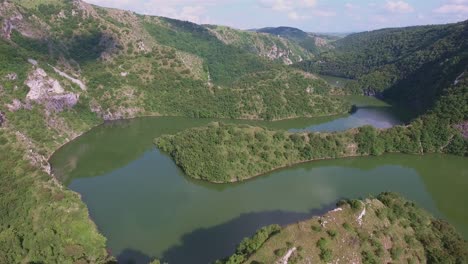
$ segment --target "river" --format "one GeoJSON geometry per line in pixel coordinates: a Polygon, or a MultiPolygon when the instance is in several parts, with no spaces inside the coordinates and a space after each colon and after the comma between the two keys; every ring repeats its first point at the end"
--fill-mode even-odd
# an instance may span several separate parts
{"type": "MultiPolygon", "coordinates": [[[[389,191],[399,192],[438,216],[452,222],[468,239],[468,211],[464,209],[468,203],[468,159],[446,155],[434,155],[418,156],[395,154],[378,157],[353,158],[311,162],[280,170],[242,183],[219,185],[192,180],[185,176],[169,157],[157,149],[152,143],[155,137],[220,120],[159,117],[110,122],[97,127],[58,150],[51,159],[54,173],[71,189],[80,193],[100,231],[108,238],[108,247],[121,262],[146,263],[155,256],[170,263],[206,263],[233,253],[236,244],[262,226],[273,223],[286,224],[296,222],[327,211],[341,198],[357,198],[389,191]]],[[[385,128],[402,123],[403,117],[390,107],[374,99],[354,97],[360,108],[351,115],[320,118],[308,118],[271,122],[221,120],[223,122],[245,123],[295,131],[337,131],[368,124],[381,128],[385,128]]]]}

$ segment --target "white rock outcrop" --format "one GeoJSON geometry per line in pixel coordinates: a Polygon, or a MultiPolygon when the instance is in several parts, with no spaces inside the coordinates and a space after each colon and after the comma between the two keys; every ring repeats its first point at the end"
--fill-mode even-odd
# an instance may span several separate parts
{"type": "Polygon", "coordinates": [[[14,99],[11,104],[7,104],[6,106],[10,112],[14,112],[20,110],[23,106],[20,100],[16,99],[14,99]]]}
{"type": "Polygon", "coordinates": [[[66,93],[64,89],[58,81],[48,76],[44,70],[40,68],[37,68],[29,74],[28,79],[24,82],[30,89],[26,97],[26,101],[34,101],[41,104],[45,105],[48,110],[59,111],[63,110],[63,109],[72,107],[78,103],[79,95],[72,93],[66,93]]]}
{"type": "MultiPolygon", "coordinates": [[[[19,13],[17,13],[15,12],[12,16],[4,20],[1,32],[2,33],[2,37],[6,39],[10,39],[12,31],[16,28],[15,23],[19,22],[23,20],[23,16],[19,13]]],[[[5,12],[0,12],[0,13],[4,13],[5,12]]],[[[2,9],[3,11],[3,7],[2,5],[2,9]]],[[[7,4],[2,4],[5,5],[7,4]]]]}
{"type": "Polygon", "coordinates": [[[80,80],[72,77],[64,72],[61,71],[54,67],[52,67],[56,73],[57,73],[61,76],[69,80],[73,83],[79,86],[81,90],[87,90],[87,88],[85,84],[80,80]]]}
{"type": "Polygon", "coordinates": [[[268,58],[271,60],[282,59],[284,64],[289,65],[293,64],[293,62],[291,59],[294,55],[292,51],[290,50],[284,50],[280,48],[276,45],[273,45],[267,53],[266,56],[268,58]]]}
{"type": "Polygon", "coordinates": [[[297,249],[298,248],[294,247],[290,249],[289,249],[287,253],[276,263],[278,264],[288,264],[289,260],[292,255],[297,249]]]}
{"type": "Polygon", "coordinates": [[[13,72],[14,73],[10,73],[5,76],[6,79],[11,81],[16,80],[18,76],[17,75],[17,74],[13,72]]]}

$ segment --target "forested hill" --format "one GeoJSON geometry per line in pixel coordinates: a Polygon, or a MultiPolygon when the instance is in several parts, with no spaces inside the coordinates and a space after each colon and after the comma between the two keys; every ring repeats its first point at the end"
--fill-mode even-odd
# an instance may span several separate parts
{"type": "Polygon", "coordinates": [[[206,28],[220,40],[225,44],[232,45],[248,52],[256,54],[274,61],[278,61],[288,65],[312,58],[314,57],[313,52],[294,40],[289,39],[287,36],[277,35],[260,32],[248,31],[240,30],[224,26],[212,25],[205,25],[206,28]]]}
{"type": "Polygon", "coordinates": [[[388,99],[398,103],[404,104],[420,112],[433,108],[439,97],[460,79],[467,70],[468,60],[468,21],[454,24],[438,25],[388,29],[352,34],[333,43],[335,48],[323,53],[315,59],[301,63],[299,67],[311,72],[315,72],[356,79],[356,83],[352,83],[347,87],[353,91],[363,91],[369,94],[381,94],[388,99]]]}

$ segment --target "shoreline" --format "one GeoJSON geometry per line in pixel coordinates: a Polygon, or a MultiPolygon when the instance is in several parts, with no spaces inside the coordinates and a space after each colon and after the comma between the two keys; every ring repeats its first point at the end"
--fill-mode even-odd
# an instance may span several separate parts
{"type": "Polygon", "coordinates": [[[278,119],[269,120],[258,118],[231,118],[223,117],[225,118],[215,117],[211,117],[201,118],[191,117],[180,115],[167,115],[149,114],[139,115],[137,116],[118,119],[103,120],[103,121],[95,125],[90,126],[90,128],[85,131],[77,133],[77,135],[71,138],[65,142],[61,144],[50,153],[46,158],[46,159],[50,166],[50,160],[54,154],[66,145],[76,139],[84,135],[89,132],[95,128],[106,124],[107,123],[122,121],[127,121],[135,119],[144,118],[176,118],[199,119],[215,119],[226,120],[249,121],[276,122],[298,119],[318,118],[331,117],[336,116],[337,118],[341,116],[349,115],[355,112],[353,107],[350,111],[343,113],[338,113],[326,115],[314,116],[303,116],[289,117],[278,119]]]}
{"type": "MultiPolygon", "coordinates": [[[[240,180],[236,180],[224,182],[219,182],[207,180],[199,178],[195,178],[188,175],[183,168],[176,163],[177,167],[183,171],[185,176],[193,180],[220,185],[225,184],[230,184],[241,183],[249,181],[259,177],[265,176],[272,173],[299,165],[309,163],[316,161],[335,160],[341,159],[345,159],[371,157],[379,157],[385,155],[397,154],[401,154],[415,156],[421,156],[435,154],[437,153],[445,155],[450,155],[446,154],[437,152],[429,153],[413,153],[391,152],[386,152],[378,156],[367,154],[358,155],[360,154],[352,155],[348,155],[337,157],[320,158],[308,160],[305,160],[274,168],[268,171],[257,174],[240,180]]],[[[172,157],[168,153],[164,153],[170,156],[173,162],[174,161],[172,157]]]]}

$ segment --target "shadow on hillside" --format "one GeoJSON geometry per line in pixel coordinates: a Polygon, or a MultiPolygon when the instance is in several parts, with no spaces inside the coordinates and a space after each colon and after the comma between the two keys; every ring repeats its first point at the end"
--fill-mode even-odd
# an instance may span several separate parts
{"type": "Polygon", "coordinates": [[[285,225],[308,219],[316,215],[320,215],[335,207],[335,203],[321,208],[304,213],[288,212],[282,210],[243,214],[236,218],[226,223],[213,227],[205,229],[199,229],[182,237],[182,243],[167,250],[163,255],[162,260],[169,263],[191,263],[196,264],[209,263],[233,254],[238,243],[245,237],[253,235],[255,231],[264,226],[272,224],[276,224],[285,225]]]}
{"type": "Polygon", "coordinates": [[[102,53],[113,53],[118,46],[117,40],[111,35],[98,31],[95,31],[79,35],[73,37],[68,51],[70,56],[77,62],[81,64],[89,62],[94,62],[100,58],[102,53]]]}

